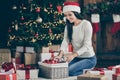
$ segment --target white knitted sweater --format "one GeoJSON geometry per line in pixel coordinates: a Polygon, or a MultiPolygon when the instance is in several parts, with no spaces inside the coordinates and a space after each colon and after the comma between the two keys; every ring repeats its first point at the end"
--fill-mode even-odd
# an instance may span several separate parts
{"type": "MultiPolygon", "coordinates": [[[[77,52],[79,56],[78,57],[84,58],[91,57],[95,55],[95,53],[93,49],[92,42],[92,26],[90,22],[86,20],[82,20],[82,21],[79,25],[75,26],[73,26],[73,30],[72,43],[74,50],[74,52],[77,52]]],[[[67,27],[65,27],[64,34],[64,38],[62,42],[60,50],[63,50],[64,53],[68,52],[68,44],[67,31],[67,27]]]]}

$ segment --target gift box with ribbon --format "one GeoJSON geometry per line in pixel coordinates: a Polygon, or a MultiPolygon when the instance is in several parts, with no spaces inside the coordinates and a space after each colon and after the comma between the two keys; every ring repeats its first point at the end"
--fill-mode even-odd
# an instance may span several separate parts
{"type": "Polygon", "coordinates": [[[117,65],[113,66],[109,66],[108,69],[114,71],[116,75],[117,74],[120,74],[120,65],[117,65]]]}
{"type": "Polygon", "coordinates": [[[78,75],[77,80],[109,80],[106,76],[102,75],[98,75],[88,74],[84,74],[79,76],[78,75]]]}
{"type": "Polygon", "coordinates": [[[35,47],[27,47],[21,46],[17,46],[16,48],[16,52],[22,52],[31,53],[35,53],[34,48],[35,47]]]}
{"type": "Polygon", "coordinates": [[[2,68],[0,72],[1,72],[0,74],[2,74],[2,73],[9,73],[9,74],[11,73],[12,74],[12,73],[16,73],[16,65],[13,62],[5,62],[2,64],[2,66],[1,66],[2,68]],[[11,72],[9,73],[9,72],[11,72]]]}
{"type": "Polygon", "coordinates": [[[120,74],[113,74],[112,79],[113,80],[120,80],[120,74]]]}
{"type": "Polygon", "coordinates": [[[100,75],[104,75],[109,79],[107,80],[112,80],[112,76],[115,72],[111,70],[109,70],[105,68],[94,68],[92,69],[87,71],[87,69],[85,73],[87,74],[100,75]]]}
{"type": "Polygon", "coordinates": [[[11,62],[4,62],[2,65],[2,69],[0,71],[0,80],[17,80],[16,75],[16,69],[15,65],[11,62]]]}
{"type": "Polygon", "coordinates": [[[42,53],[49,53],[49,50],[54,50],[52,51],[58,52],[60,48],[60,45],[52,45],[47,47],[43,46],[42,49],[42,53]]]}
{"type": "MultiPolygon", "coordinates": [[[[51,57],[51,53],[40,53],[40,55],[39,60],[42,61],[47,60],[45,59],[50,59],[51,57]]],[[[58,55],[58,52],[55,52],[53,53],[55,57],[56,56],[58,55]]]]}
{"type": "Polygon", "coordinates": [[[113,74],[112,79],[113,80],[120,80],[120,65],[117,65],[113,66],[109,66],[108,69],[114,71],[115,74],[113,74]]]}
{"type": "Polygon", "coordinates": [[[38,77],[38,69],[37,69],[34,67],[28,66],[23,67],[25,68],[20,68],[17,70],[16,71],[17,75],[17,79],[37,79],[38,77]]]}
{"type": "Polygon", "coordinates": [[[11,62],[11,53],[9,49],[0,49],[0,66],[1,66],[3,62],[11,62]]]}
{"type": "Polygon", "coordinates": [[[15,73],[13,74],[9,74],[3,73],[5,74],[0,74],[0,80],[17,80],[16,74],[15,73]]]}
{"type": "Polygon", "coordinates": [[[25,61],[25,65],[36,64],[36,56],[37,58],[36,53],[26,53],[24,54],[25,58],[24,61],[25,59],[24,63],[25,61]]]}
{"type": "Polygon", "coordinates": [[[16,64],[16,69],[24,68],[25,65],[23,64],[16,64]]]}
{"type": "Polygon", "coordinates": [[[39,68],[39,76],[42,77],[52,79],[56,79],[67,78],[68,76],[68,63],[48,63],[38,62],[40,70],[39,68]]]}

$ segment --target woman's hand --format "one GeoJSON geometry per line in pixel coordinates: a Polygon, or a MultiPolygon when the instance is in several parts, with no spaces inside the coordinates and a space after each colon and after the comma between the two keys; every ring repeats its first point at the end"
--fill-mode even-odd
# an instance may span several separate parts
{"type": "Polygon", "coordinates": [[[60,51],[58,55],[53,58],[57,59],[61,59],[64,53],[63,51],[60,51]]]}
{"type": "Polygon", "coordinates": [[[71,54],[67,53],[69,54],[64,56],[67,58],[66,61],[69,62],[74,59],[74,58],[78,56],[78,54],[74,52],[73,53],[69,53],[71,54]]]}
{"type": "Polygon", "coordinates": [[[62,57],[58,55],[53,58],[55,59],[61,59],[62,57]]]}

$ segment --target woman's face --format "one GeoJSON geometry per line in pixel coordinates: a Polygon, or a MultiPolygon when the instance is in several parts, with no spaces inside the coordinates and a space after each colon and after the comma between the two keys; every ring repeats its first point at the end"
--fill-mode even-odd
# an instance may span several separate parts
{"type": "Polygon", "coordinates": [[[70,21],[70,23],[74,23],[77,19],[73,12],[69,11],[70,12],[65,12],[64,15],[66,18],[66,19],[70,21]]]}

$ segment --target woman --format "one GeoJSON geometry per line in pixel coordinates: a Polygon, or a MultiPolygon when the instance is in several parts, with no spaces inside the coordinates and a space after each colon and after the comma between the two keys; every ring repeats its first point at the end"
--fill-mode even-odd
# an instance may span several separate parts
{"type": "Polygon", "coordinates": [[[60,52],[58,56],[56,56],[56,58],[60,58],[65,55],[66,58],[67,56],[67,60],[65,61],[69,62],[69,76],[77,76],[82,74],[83,73],[83,69],[88,69],[93,68],[96,64],[96,58],[95,53],[93,49],[92,42],[92,27],[90,22],[84,19],[83,20],[80,14],[80,8],[78,3],[74,2],[66,2],[64,3],[63,12],[66,19],[66,25],[64,33],[64,38],[61,45],[60,52]],[[70,54],[66,56],[65,54],[68,53],[68,46],[71,46],[68,44],[72,44],[73,48],[73,52],[70,54]]]}

